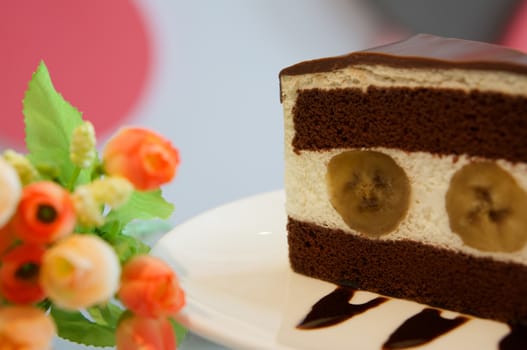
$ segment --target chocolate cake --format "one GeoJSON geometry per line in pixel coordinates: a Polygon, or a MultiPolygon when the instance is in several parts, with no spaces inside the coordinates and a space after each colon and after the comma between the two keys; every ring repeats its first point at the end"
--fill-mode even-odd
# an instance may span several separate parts
{"type": "Polygon", "coordinates": [[[302,62],[280,71],[281,100],[284,111],[285,139],[285,180],[288,240],[290,262],[294,271],[323,280],[486,318],[515,323],[527,315],[527,56],[520,52],[491,44],[425,35],[417,35],[403,41],[341,56],[302,62]]]}

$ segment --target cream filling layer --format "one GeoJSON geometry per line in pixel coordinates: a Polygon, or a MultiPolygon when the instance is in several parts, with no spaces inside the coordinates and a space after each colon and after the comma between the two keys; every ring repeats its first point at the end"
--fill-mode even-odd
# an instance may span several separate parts
{"type": "MultiPolygon", "coordinates": [[[[408,152],[396,149],[374,148],[392,157],[405,170],[411,185],[411,194],[409,210],[405,218],[395,231],[375,239],[390,240],[412,240],[480,257],[491,257],[497,260],[527,264],[527,245],[515,253],[484,252],[465,245],[459,236],[451,231],[445,206],[445,197],[452,175],[463,166],[476,159],[463,156],[437,156],[423,152],[408,152]]],[[[331,205],[326,184],[327,164],[331,158],[346,149],[334,149],[322,152],[303,151],[299,154],[286,151],[286,171],[285,175],[286,207],[288,215],[297,220],[313,223],[327,228],[340,229],[350,234],[359,235],[363,234],[352,230],[346,225],[338,213],[331,205]]],[[[527,191],[527,164],[515,164],[499,159],[498,164],[512,175],[523,189],[527,191]]]]}

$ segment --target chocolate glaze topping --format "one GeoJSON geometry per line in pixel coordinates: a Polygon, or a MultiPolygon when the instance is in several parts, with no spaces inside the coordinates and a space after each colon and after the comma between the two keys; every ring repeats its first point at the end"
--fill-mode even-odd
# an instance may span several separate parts
{"type": "Polygon", "coordinates": [[[378,64],[397,67],[406,67],[427,68],[432,67],[495,70],[508,71],[527,75],[527,55],[519,51],[492,44],[451,38],[446,38],[425,34],[419,34],[402,41],[340,56],[318,59],[299,63],[286,68],[280,72],[280,76],[289,75],[298,75],[310,73],[326,72],[340,69],[357,64],[378,64]]]}

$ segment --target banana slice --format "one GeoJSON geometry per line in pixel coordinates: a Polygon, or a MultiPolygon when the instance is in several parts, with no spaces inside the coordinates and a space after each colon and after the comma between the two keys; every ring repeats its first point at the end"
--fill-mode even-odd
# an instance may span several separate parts
{"type": "Polygon", "coordinates": [[[491,162],[474,162],[464,166],[453,175],[446,196],[446,208],[449,218],[450,229],[460,236],[465,244],[483,251],[497,251],[512,252],[521,249],[527,241],[527,194],[517,183],[511,175],[496,164],[491,162]]]}
{"type": "Polygon", "coordinates": [[[372,237],[377,237],[393,231],[405,217],[409,207],[410,187],[408,179],[403,169],[390,157],[386,154],[374,151],[346,151],[333,157],[328,164],[326,179],[331,204],[349,227],[372,237]]]}

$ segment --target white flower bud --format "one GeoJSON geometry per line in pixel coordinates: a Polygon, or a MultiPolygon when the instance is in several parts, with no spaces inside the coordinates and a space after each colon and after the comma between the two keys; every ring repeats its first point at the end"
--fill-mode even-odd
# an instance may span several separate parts
{"type": "Polygon", "coordinates": [[[4,226],[9,220],[15,212],[22,193],[22,185],[18,175],[14,167],[12,166],[2,158],[0,158],[0,188],[2,189],[0,192],[0,227],[4,226]]]}

